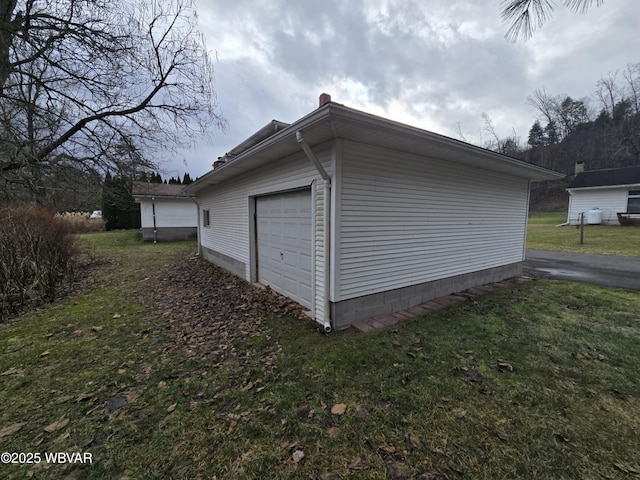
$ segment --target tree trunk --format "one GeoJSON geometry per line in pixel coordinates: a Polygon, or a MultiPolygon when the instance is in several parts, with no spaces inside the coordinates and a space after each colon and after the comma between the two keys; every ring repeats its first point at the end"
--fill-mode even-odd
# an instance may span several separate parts
{"type": "Polygon", "coordinates": [[[9,50],[12,43],[15,27],[12,17],[18,0],[0,0],[0,93],[9,76],[11,69],[10,65],[9,50]]]}

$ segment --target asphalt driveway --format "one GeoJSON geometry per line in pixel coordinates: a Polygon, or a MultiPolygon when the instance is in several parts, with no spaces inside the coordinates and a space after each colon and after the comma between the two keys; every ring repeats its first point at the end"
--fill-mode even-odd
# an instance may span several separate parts
{"type": "Polygon", "coordinates": [[[613,287],[640,290],[640,257],[634,257],[582,254],[527,249],[526,254],[526,259],[524,264],[523,273],[534,278],[567,280],[594,284],[607,287],[613,287]]]}

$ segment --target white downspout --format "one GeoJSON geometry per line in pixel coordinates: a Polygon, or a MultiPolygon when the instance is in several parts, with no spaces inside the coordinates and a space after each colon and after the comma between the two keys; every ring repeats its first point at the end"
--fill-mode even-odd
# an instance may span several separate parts
{"type": "Polygon", "coordinates": [[[151,197],[152,203],[152,208],[153,228],[153,243],[156,244],[157,242],[157,229],[156,216],[155,201],[155,197],[151,197]]]}
{"type": "Polygon", "coordinates": [[[200,220],[201,220],[200,215],[200,205],[197,199],[197,197],[191,197],[190,195],[190,199],[196,204],[197,214],[197,226],[196,230],[197,238],[197,251],[196,255],[199,256],[201,255],[201,247],[200,243],[201,241],[200,220]]]}
{"type": "Polygon", "coordinates": [[[302,131],[296,131],[296,139],[308,157],[314,165],[322,177],[326,181],[331,181],[330,177],[307,143],[303,136],[302,131]]]}
{"type": "Polygon", "coordinates": [[[330,281],[330,277],[329,273],[330,267],[330,227],[331,195],[331,180],[326,180],[325,178],[323,187],[324,191],[323,205],[324,215],[324,244],[325,248],[324,257],[324,294],[323,298],[324,310],[323,326],[325,333],[330,333],[332,329],[330,319],[329,285],[330,281]]]}
{"type": "Polygon", "coordinates": [[[324,271],[323,320],[322,322],[325,333],[330,333],[332,330],[330,315],[329,289],[330,275],[330,220],[331,216],[330,213],[331,205],[330,201],[331,193],[331,178],[326,171],[305,140],[301,131],[296,131],[296,139],[307,156],[316,168],[323,179],[323,211],[324,217],[323,221],[324,225],[324,271]]]}

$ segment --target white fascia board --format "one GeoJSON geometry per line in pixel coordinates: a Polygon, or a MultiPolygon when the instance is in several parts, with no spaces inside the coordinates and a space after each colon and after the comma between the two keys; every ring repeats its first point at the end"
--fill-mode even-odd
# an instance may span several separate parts
{"type": "Polygon", "coordinates": [[[150,195],[144,194],[146,195],[133,195],[135,200],[136,199],[165,199],[188,200],[193,200],[195,196],[191,195],[184,195],[180,196],[170,195],[150,195]]]}
{"type": "MultiPolygon", "coordinates": [[[[243,151],[231,160],[220,166],[212,170],[190,185],[185,188],[185,192],[196,193],[209,186],[220,183],[226,179],[237,175],[243,172],[251,170],[255,166],[243,164],[246,159],[263,151],[274,145],[279,143],[290,137],[298,149],[299,148],[295,136],[296,132],[308,128],[329,116],[329,108],[332,104],[328,104],[316,110],[294,123],[283,129],[259,143],[243,151]]],[[[259,164],[266,163],[266,160],[256,162],[259,164]]]]}
{"type": "MultiPolygon", "coordinates": [[[[332,131],[342,123],[344,127],[359,126],[366,131],[373,128],[381,133],[390,133],[399,137],[405,137],[424,144],[426,149],[435,146],[441,148],[440,155],[447,160],[517,175],[536,181],[562,179],[565,175],[520,160],[435,133],[346,107],[339,104],[330,103],[315,110],[299,120],[239,154],[231,160],[209,172],[184,190],[188,193],[195,193],[209,186],[217,184],[266,162],[270,159],[256,159],[255,164],[246,164],[245,160],[262,152],[279,143],[291,139],[293,147],[297,148],[295,134],[299,131],[305,132],[313,130],[315,126],[325,122],[329,124],[333,122],[332,131]]],[[[427,150],[423,154],[430,154],[427,150]]]]}
{"type": "Polygon", "coordinates": [[[340,118],[348,119],[352,123],[358,123],[388,131],[394,132],[400,136],[406,136],[424,142],[430,146],[437,146],[442,148],[453,155],[453,158],[445,158],[446,160],[483,167],[493,170],[505,171],[505,167],[513,173],[518,172],[523,176],[532,180],[552,180],[564,178],[566,175],[495,152],[458,140],[412,126],[362,112],[343,107],[339,113],[340,118]],[[468,154],[468,162],[459,157],[460,153],[468,154]],[[487,160],[491,165],[487,165],[479,161],[480,158],[487,160]]]}
{"type": "Polygon", "coordinates": [[[571,194],[572,192],[583,191],[603,190],[608,189],[640,189],[640,184],[636,183],[637,184],[614,185],[610,185],[587,187],[581,187],[567,188],[566,190],[571,194]]]}

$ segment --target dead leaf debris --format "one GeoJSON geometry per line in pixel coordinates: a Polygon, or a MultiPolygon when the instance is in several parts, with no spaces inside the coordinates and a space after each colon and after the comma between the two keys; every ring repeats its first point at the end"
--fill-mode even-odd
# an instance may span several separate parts
{"type": "Polygon", "coordinates": [[[153,299],[164,308],[162,314],[168,323],[167,332],[172,341],[168,349],[195,359],[206,360],[218,365],[233,363],[248,365],[252,364],[265,368],[273,368],[275,364],[275,350],[263,355],[255,355],[242,349],[239,340],[258,334],[263,327],[264,321],[270,315],[308,320],[302,307],[291,300],[268,289],[257,288],[202,258],[188,257],[167,266],[158,274],[153,289],[153,299]]]}

